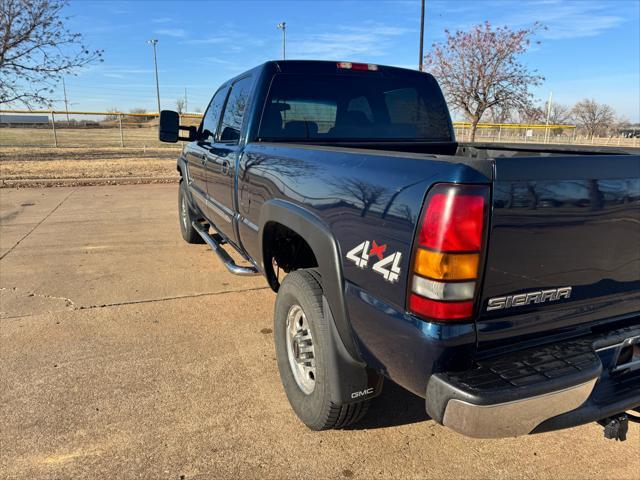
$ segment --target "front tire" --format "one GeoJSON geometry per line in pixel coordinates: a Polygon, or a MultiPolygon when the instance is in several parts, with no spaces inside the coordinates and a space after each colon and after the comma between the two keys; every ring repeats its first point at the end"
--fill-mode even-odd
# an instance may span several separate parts
{"type": "Polygon", "coordinates": [[[197,217],[189,205],[187,193],[187,186],[184,180],[181,179],[179,185],[178,208],[180,228],[183,239],[188,243],[193,244],[201,244],[205,242],[193,227],[192,222],[198,219],[197,217]]]}
{"type": "Polygon", "coordinates": [[[323,313],[322,300],[323,291],[319,274],[314,270],[303,270],[293,271],[286,276],[278,292],[275,305],[274,324],[274,333],[277,361],[281,380],[290,403],[294,411],[303,423],[313,430],[321,430],[345,427],[360,420],[366,412],[369,404],[368,400],[342,405],[336,405],[331,402],[330,381],[331,376],[340,374],[329,370],[328,344],[331,340],[328,323],[323,313]]]}

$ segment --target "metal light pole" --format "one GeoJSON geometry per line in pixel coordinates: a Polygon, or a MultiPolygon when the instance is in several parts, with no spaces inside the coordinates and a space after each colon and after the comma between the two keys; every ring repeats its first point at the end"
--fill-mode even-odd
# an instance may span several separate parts
{"type": "Polygon", "coordinates": [[[277,25],[277,29],[281,29],[283,34],[282,55],[283,60],[285,60],[286,56],[286,22],[282,22],[277,25]]]}
{"type": "Polygon", "coordinates": [[[66,114],[67,121],[67,125],[71,124],[70,123],[69,114],[68,101],[65,81],[63,76],[62,81],[64,95],[64,99],[66,114]]]}
{"type": "Polygon", "coordinates": [[[419,71],[424,71],[424,66],[423,64],[424,58],[423,48],[424,44],[424,26],[425,4],[425,0],[421,0],[421,16],[420,31],[419,54],[419,71]]]}
{"type": "Polygon", "coordinates": [[[545,133],[544,144],[548,143],[549,135],[549,127],[550,117],[552,105],[552,97],[553,93],[551,91],[550,93],[547,106],[546,124],[545,133]]]}
{"type": "Polygon", "coordinates": [[[159,86],[157,60],[156,47],[157,43],[158,45],[158,40],[156,39],[152,39],[147,41],[147,43],[152,45],[153,48],[154,58],[155,73],[156,83],[157,98],[158,114],[161,112],[160,100],[159,86]]]}

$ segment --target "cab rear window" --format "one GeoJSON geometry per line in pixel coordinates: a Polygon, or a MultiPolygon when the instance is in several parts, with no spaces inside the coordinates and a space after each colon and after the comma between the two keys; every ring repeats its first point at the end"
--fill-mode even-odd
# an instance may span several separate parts
{"type": "Polygon", "coordinates": [[[399,77],[389,77],[361,75],[325,75],[279,74],[274,77],[263,113],[258,136],[261,140],[282,141],[320,140],[325,139],[335,141],[339,140],[386,141],[399,140],[451,141],[450,117],[442,94],[434,79],[427,75],[411,75],[399,77]]]}

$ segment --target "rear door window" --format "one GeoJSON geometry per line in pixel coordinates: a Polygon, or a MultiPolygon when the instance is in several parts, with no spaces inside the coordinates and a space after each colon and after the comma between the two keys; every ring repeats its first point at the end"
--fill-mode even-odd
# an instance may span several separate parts
{"type": "Polygon", "coordinates": [[[250,97],[252,84],[253,82],[251,77],[245,77],[234,84],[226,104],[221,126],[220,131],[220,142],[225,143],[237,143],[240,137],[244,116],[247,109],[250,97]]]}
{"type": "Polygon", "coordinates": [[[201,129],[200,141],[207,143],[213,143],[217,129],[222,108],[228,91],[228,87],[225,87],[218,90],[212,99],[203,118],[201,129]]]}

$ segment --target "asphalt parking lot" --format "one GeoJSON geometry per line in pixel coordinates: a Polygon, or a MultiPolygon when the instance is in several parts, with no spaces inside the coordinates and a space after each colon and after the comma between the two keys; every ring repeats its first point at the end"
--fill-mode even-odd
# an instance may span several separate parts
{"type": "Polygon", "coordinates": [[[293,415],[279,382],[271,332],[274,295],[260,277],[239,277],[228,274],[204,245],[190,246],[182,241],[177,227],[176,184],[0,190],[0,479],[132,478],[177,479],[234,478],[617,478],[640,479],[640,427],[630,424],[629,439],[622,444],[604,439],[597,425],[518,439],[470,440],[427,420],[421,400],[389,384],[360,426],[350,430],[315,433],[307,430],[293,415]]]}

